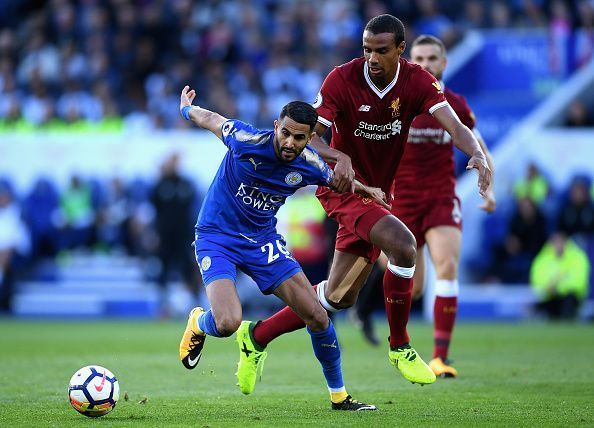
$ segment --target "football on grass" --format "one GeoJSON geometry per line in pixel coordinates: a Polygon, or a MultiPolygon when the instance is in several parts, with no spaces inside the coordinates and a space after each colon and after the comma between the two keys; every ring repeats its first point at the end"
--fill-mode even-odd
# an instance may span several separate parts
{"type": "Polygon", "coordinates": [[[115,406],[119,397],[119,384],[113,373],[107,369],[103,367],[95,365],[91,365],[79,369],[72,377],[68,389],[69,400],[73,408],[82,414],[89,417],[97,417],[102,416],[110,412],[115,406]]]}

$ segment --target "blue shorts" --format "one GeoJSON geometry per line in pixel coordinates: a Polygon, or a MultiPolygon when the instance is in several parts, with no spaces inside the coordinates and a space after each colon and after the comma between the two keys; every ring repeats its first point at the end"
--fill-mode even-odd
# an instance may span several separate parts
{"type": "Polygon", "coordinates": [[[233,236],[221,233],[196,233],[195,248],[196,257],[205,286],[216,280],[226,278],[236,282],[236,267],[240,269],[254,280],[263,294],[270,294],[282,283],[303,269],[286,248],[286,242],[281,235],[274,231],[256,240],[241,236],[233,236]]]}

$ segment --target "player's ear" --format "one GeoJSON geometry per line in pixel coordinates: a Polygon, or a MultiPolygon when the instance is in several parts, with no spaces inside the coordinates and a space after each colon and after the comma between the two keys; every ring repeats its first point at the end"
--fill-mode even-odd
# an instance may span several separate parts
{"type": "Polygon", "coordinates": [[[317,133],[314,130],[312,133],[311,131],[308,141],[308,143],[311,142],[311,141],[317,133]]]}
{"type": "Polygon", "coordinates": [[[406,42],[404,41],[402,41],[397,48],[399,55],[402,55],[404,52],[406,48],[406,42]]]}
{"type": "Polygon", "coordinates": [[[275,119],[274,122],[274,131],[276,132],[278,129],[278,120],[275,119]]]}

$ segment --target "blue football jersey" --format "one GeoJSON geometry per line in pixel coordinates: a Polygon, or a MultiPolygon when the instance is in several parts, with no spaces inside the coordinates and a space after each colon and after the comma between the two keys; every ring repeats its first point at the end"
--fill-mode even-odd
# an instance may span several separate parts
{"type": "Polygon", "coordinates": [[[222,139],[228,150],[207,193],[201,208],[196,226],[198,232],[221,232],[234,235],[240,234],[249,237],[268,233],[276,227],[276,214],[287,198],[300,188],[309,185],[330,185],[334,173],[314,149],[308,145],[292,162],[284,162],[277,158],[274,148],[274,131],[257,129],[251,125],[237,120],[228,120],[222,124],[222,139]]]}

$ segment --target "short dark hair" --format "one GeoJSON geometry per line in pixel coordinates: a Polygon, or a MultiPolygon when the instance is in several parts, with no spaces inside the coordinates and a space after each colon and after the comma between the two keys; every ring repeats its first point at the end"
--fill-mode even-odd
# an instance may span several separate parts
{"type": "Polygon", "coordinates": [[[442,55],[446,55],[446,48],[443,42],[438,38],[428,34],[424,34],[417,37],[412,43],[411,48],[418,45],[436,45],[440,48],[442,55]]]}
{"type": "Polygon", "coordinates": [[[405,28],[402,22],[397,18],[389,14],[384,14],[373,17],[367,24],[364,31],[369,31],[374,34],[387,33],[393,33],[395,37],[395,43],[398,47],[405,39],[405,28]]]}
{"type": "Polygon", "coordinates": [[[311,132],[315,128],[318,119],[318,115],[314,107],[306,102],[300,101],[292,101],[285,105],[282,109],[279,116],[281,120],[286,116],[298,123],[303,124],[309,125],[311,132]]]}

